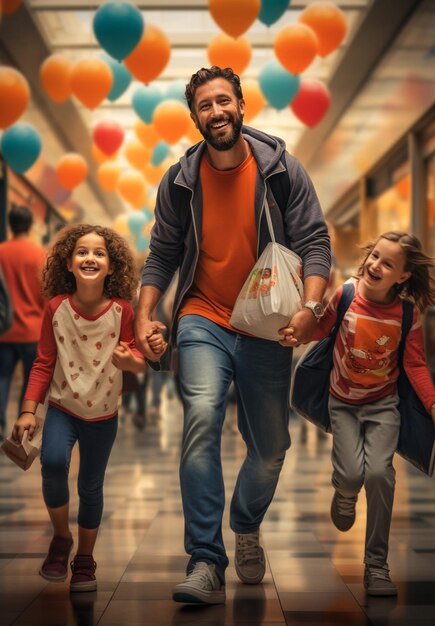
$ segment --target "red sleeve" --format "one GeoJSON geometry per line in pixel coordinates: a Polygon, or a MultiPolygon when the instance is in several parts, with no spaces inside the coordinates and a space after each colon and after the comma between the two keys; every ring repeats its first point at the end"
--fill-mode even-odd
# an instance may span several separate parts
{"type": "Polygon", "coordinates": [[[144,357],[142,353],[135,347],[134,328],[134,314],[132,306],[126,301],[121,301],[120,303],[123,309],[121,321],[120,336],[120,341],[127,342],[135,357],[136,357],[142,361],[144,361],[144,357]]]}
{"type": "Polygon", "coordinates": [[[403,361],[405,371],[413,388],[428,412],[430,414],[432,405],[435,403],[435,388],[433,384],[431,375],[426,362],[423,333],[420,313],[416,307],[414,307],[414,314],[413,323],[406,339],[403,361]]]}
{"type": "Polygon", "coordinates": [[[45,309],[42,324],[40,340],[39,339],[37,357],[32,367],[24,399],[32,400],[41,403],[45,401],[46,394],[50,385],[54,371],[57,355],[57,348],[53,330],[52,319],[57,306],[50,300],[45,309]]]}
{"type": "Polygon", "coordinates": [[[325,312],[323,316],[320,320],[312,338],[312,340],[318,341],[329,335],[329,334],[335,323],[337,318],[337,308],[339,300],[340,300],[343,288],[340,286],[331,298],[325,309],[325,312]]]}

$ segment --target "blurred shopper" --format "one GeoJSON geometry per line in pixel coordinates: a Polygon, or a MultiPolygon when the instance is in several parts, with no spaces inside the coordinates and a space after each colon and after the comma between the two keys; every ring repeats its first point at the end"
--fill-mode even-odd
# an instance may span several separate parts
{"type": "MultiPolygon", "coordinates": [[[[406,337],[403,355],[403,368],[417,396],[435,424],[435,389],[426,363],[420,311],[435,303],[435,281],[430,274],[430,268],[435,266],[435,260],[423,252],[421,243],[415,235],[392,231],[383,234],[365,246],[366,256],[358,271],[358,277],[347,282],[353,285],[354,295],[340,325],[334,344],[333,363],[330,380],[329,413],[333,439],[332,460],[333,468],[332,483],[335,491],[331,507],[331,518],[338,530],[346,532],[354,525],[357,497],[364,484],[367,500],[367,518],[364,563],[364,585],[369,595],[380,596],[392,596],[398,593],[390,577],[387,559],[395,484],[395,472],[392,461],[398,444],[401,419],[397,386],[400,365],[399,356],[402,322],[406,305],[410,310],[410,329],[406,337]]],[[[339,287],[330,302],[315,334],[316,340],[326,337],[335,325],[343,287],[339,287]]],[[[304,388],[309,388],[313,380],[307,367],[305,374],[304,388]]],[[[414,413],[409,426],[418,434],[418,423],[414,413]]],[[[425,442],[421,440],[420,445],[422,450],[425,442]]]]}
{"type": "Polygon", "coordinates": [[[78,518],[78,548],[71,565],[72,574],[70,591],[94,591],[97,587],[93,552],[103,511],[103,485],[106,467],[117,430],[118,401],[122,386],[122,370],[140,372],[145,370],[144,358],[134,347],[132,299],[137,289],[137,274],[132,255],[125,240],[110,228],[82,224],[67,228],[60,232],[47,261],[43,276],[43,292],[50,300],[45,311],[37,358],[32,369],[19,418],[13,429],[13,437],[18,442],[22,440],[24,431],[28,429],[31,440],[35,427],[35,413],[38,403],[43,403],[48,393],[48,409],[44,424],[41,455],[43,496],[53,527],[53,536],[47,556],[39,573],[50,582],[66,580],[69,555],[73,544],[69,523],[69,498],[68,477],[72,448],[78,440],[80,455],[78,482],[79,505],[78,518]]]}
{"type": "Polygon", "coordinates": [[[32,365],[36,357],[37,345],[40,336],[43,313],[45,302],[41,294],[41,280],[42,270],[46,255],[44,249],[32,241],[29,236],[33,221],[33,214],[28,207],[14,205],[9,212],[8,219],[13,238],[0,244],[0,263],[13,305],[13,323],[10,329],[0,337],[0,438],[3,438],[6,427],[7,406],[11,384],[17,364],[21,361],[23,370],[22,383],[18,407],[21,405],[32,365]]]}
{"type": "MultiPolygon", "coordinates": [[[[225,570],[229,564],[222,536],[222,521],[225,499],[221,460],[221,439],[228,388],[234,377],[237,397],[238,425],[247,446],[247,455],[240,471],[231,504],[230,521],[236,539],[235,558],[236,573],[245,584],[258,584],[265,575],[265,556],[259,537],[260,525],[273,497],[290,439],[288,428],[290,375],[293,345],[310,340],[322,310],[321,302],[329,275],[330,261],[329,237],[321,209],[310,179],[298,161],[287,153],[283,140],[242,125],[245,106],[239,77],[229,68],[211,67],[194,73],[186,89],[186,97],[193,121],[205,140],[192,147],[164,176],[158,192],[149,256],[144,266],[136,327],[137,345],[151,362],[157,358],[149,344],[153,323],[152,313],[179,266],[180,272],[173,313],[172,344],[178,346],[179,380],[184,410],[184,427],[180,472],[185,525],[185,546],[190,558],[185,581],[173,588],[174,601],[213,604],[225,602],[225,570]],[[282,331],[282,342],[273,342],[238,333],[230,326],[229,321],[238,293],[257,258],[271,239],[263,212],[267,193],[276,240],[302,256],[306,304],[282,331]]],[[[169,355],[164,354],[159,363],[164,368],[169,355]]]]}

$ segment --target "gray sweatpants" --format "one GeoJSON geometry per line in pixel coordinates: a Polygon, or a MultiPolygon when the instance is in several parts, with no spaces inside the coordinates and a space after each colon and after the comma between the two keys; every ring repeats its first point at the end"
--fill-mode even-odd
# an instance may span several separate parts
{"type": "Polygon", "coordinates": [[[356,496],[364,484],[367,501],[367,518],[364,562],[370,565],[383,566],[387,564],[389,535],[395,487],[395,473],[392,460],[397,447],[400,425],[400,418],[397,395],[389,396],[373,403],[354,405],[346,403],[330,395],[329,402],[330,417],[333,436],[332,462],[333,468],[332,483],[337,492],[344,497],[356,496]]]}

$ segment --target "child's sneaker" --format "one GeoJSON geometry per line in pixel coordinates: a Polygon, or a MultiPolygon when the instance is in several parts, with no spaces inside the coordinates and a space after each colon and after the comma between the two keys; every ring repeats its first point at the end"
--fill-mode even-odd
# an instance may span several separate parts
{"type": "Polygon", "coordinates": [[[330,514],[333,523],[338,530],[345,532],[349,530],[354,525],[356,514],[355,510],[357,497],[345,497],[341,495],[336,491],[335,491],[331,506],[330,514]]]}
{"type": "Polygon", "coordinates": [[[364,586],[368,595],[375,596],[397,596],[397,589],[390,577],[388,567],[384,566],[384,567],[370,565],[366,565],[364,573],[364,586]]]}
{"type": "Polygon", "coordinates": [[[65,580],[67,576],[69,555],[73,545],[73,541],[72,538],[67,538],[54,536],[51,541],[46,559],[44,561],[39,571],[40,575],[47,580],[54,582],[61,582],[65,580]]]}
{"type": "Polygon", "coordinates": [[[97,582],[95,572],[97,565],[92,556],[93,555],[76,555],[71,563],[71,567],[72,575],[70,583],[70,592],[96,591],[97,587],[97,582]]]}

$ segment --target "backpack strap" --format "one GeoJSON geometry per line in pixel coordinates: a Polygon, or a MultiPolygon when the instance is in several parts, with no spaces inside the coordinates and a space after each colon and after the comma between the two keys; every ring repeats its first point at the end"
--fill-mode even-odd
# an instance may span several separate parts
{"type": "Polygon", "coordinates": [[[332,337],[335,339],[339,328],[343,320],[344,316],[352,301],[354,297],[355,292],[354,283],[344,283],[341,296],[337,309],[337,317],[336,322],[331,332],[332,337]]]}
{"type": "Polygon", "coordinates": [[[402,316],[401,339],[400,338],[398,357],[399,367],[402,368],[403,366],[403,358],[405,346],[405,341],[409,331],[412,325],[414,313],[414,306],[412,302],[403,299],[402,304],[403,312],[402,316]]]}
{"type": "Polygon", "coordinates": [[[285,168],[285,171],[272,175],[268,181],[269,186],[272,192],[274,198],[280,210],[283,217],[284,218],[287,203],[290,193],[290,183],[287,168],[285,157],[285,153],[284,151],[280,158],[281,162],[285,168]]]}

